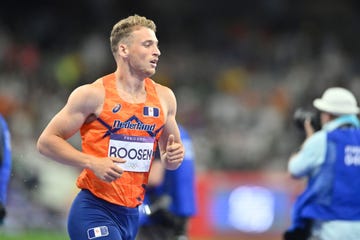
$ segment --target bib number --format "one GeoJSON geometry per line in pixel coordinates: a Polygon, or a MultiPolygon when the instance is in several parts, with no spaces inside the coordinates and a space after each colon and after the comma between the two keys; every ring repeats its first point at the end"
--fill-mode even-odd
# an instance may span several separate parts
{"type": "Polygon", "coordinates": [[[124,159],[127,161],[124,163],[118,163],[125,171],[138,172],[148,172],[150,168],[151,160],[153,156],[153,150],[154,146],[155,138],[151,137],[129,136],[125,135],[113,134],[110,138],[108,153],[108,157],[115,157],[124,159]]]}

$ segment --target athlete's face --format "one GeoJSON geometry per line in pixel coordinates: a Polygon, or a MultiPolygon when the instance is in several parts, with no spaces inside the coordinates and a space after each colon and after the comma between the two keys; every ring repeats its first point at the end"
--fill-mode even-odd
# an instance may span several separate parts
{"type": "Polygon", "coordinates": [[[142,27],[132,32],[130,39],[130,44],[128,45],[129,55],[128,54],[129,60],[130,70],[137,74],[142,75],[146,77],[151,76],[156,73],[156,67],[161,53],[158,47],[158,41],[156,37],[155,32],[148,28],[142,27]]]}

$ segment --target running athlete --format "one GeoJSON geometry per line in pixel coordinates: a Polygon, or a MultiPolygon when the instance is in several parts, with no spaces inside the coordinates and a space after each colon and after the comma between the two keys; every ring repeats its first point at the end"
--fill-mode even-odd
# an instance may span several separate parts
{"type": "Polygon", "coordinates": [[[179,129],[175,118],[177,105],[175,96],[172,90],[155,82],[149,78],[155,73],[160,54],[156,33],[156,26],[153,21],[138,15],[133,15],[121,20],[113,26],[110,38],[111,49],[117,65],[116,71],[98,79],[92,83],[80,86],[71,93],[66,104],[54,117],[46,127],[40,136],[37,143],[38,150],[44,155],[58,162],[83,169],[77,180],[77,186],[81,189],[71,207],[68,219],[68,232],[72,240],[95,239],[134,240],[138,229],[138,207],[143,201],[150,168],[153,157],[153,153],[158,145],[161,152],[161,160],[167,170],[176,170],[180,165],[184,156],[184,148],[180,138],[179,129]],[[66,141],[79,130],[82,141],[82,151],[78,150],[66,141]]]}

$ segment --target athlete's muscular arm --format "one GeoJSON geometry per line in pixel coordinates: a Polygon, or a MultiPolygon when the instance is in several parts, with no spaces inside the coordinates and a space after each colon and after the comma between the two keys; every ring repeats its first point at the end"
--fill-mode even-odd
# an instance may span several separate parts
{"type": "Polygon", "coordinates": [[[79,87],[72,92],[66,104],[53,118],[46,127],[40,136],[37,143],[37,147],[40,153],[52,159],[61,163],[82,168],[90,168],[100,179],[110,182],[120,177],[123,171],[121,168],[114,164],[116,162],[125,162],[121,159],[108,157],[100,158],[86,154],[78,150],[68,143],[67,139],[74,135],[84,123],[88,121],[92,118],[96,118],[97,115],[101,110],[104,99],[104,92],[102,88],[97,85],[90,84],[79,87]]]}
{"type": "Polygon", "coordinates": [[[159,143],[159,147],[161,156],[161,160],[164,165],[166,169],[173,170],[177,169],[183,161],[185,150],[180,137],[180,132],[176,120],[176,115],[177,105],[175,96],[173,92],[169,88],[159,85],[158,84],[157,89],[159,94],[164,112],[165,112],[166,120],[162,136],[160,138],[159,143]]]}

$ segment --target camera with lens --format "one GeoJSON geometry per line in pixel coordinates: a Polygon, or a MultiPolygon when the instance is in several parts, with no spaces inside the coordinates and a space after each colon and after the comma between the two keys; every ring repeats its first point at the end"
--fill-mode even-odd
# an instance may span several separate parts
{"type": "Polygon", "coordinates": [[[302,108],[298,108],[294,113],[293,119],[296,127],[301,130],[304,131],[304,123],[306,119],[309,119],[311,124],[315,131],[317,131],[321,129],[320,117],[320,113],[317,111],[305,110],[307,109],[302,108]]]}

